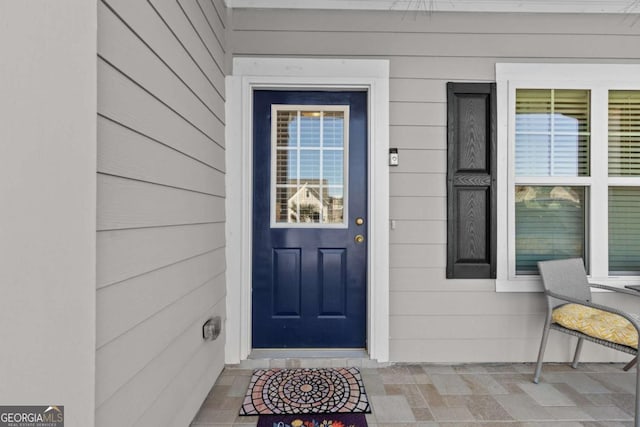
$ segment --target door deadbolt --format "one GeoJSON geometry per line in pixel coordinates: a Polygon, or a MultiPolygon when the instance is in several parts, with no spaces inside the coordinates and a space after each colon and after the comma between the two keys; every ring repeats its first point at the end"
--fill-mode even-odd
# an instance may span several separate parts
{"type": "Polygon", "coordinates": [[[364,224],[364,218],[360,217],[357,217],[355,220],[355,224],[359,226],[364,224]]]}
{"type": "Polygon", "coordinates": [[[359,234],[357,235],[356,235],[354,240],[355,240],[356,243],[363,243],[365,239],[363,235],[359,234]]]}

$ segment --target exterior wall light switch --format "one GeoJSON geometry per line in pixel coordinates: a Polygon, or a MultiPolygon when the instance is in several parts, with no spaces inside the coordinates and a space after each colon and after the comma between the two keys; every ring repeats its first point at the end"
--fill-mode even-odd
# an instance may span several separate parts
{"type": "Polygon", "coordinates": [[[221,332],[222,321],[220,316],[216,316],[207,320],[203,326],[203,330],[202,332],[204,341],[212,341],[218,338],[221,332]]]}
{"type": "Polygon", "coordinates": [[[392,166],[398,166],[399,164],[399,158],[398,149],[396,148],[390,148],[389,151],[389,165],[392,166]]]}

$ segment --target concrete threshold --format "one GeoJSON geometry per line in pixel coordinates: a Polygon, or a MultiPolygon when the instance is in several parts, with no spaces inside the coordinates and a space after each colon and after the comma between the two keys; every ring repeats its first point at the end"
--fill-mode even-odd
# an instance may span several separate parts
{"type": "Polygon", "coordinates": [[[372,369],[389,366],[389,363],[380,363],[376,360],[372,360],[365,349],[254,349],[247,360],[243,360],[239,365],[233,365],[228,367],[233,368],[247,369],[294,368],[327,368],[352,367],[372,369]]]}

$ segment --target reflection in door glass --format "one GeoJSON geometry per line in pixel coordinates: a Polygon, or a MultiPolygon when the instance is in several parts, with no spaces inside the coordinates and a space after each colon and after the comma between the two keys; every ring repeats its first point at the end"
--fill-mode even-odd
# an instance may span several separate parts
{"type": "Polygon", "coordinates": [[[274,162],[272,182],[273,203],[275,223],[300,226],[324,224],[345,225],[344,209],[346,193],[344,184],[348,128],[348,106],[309,106],[273,105],[272,145],[274,162]]]}

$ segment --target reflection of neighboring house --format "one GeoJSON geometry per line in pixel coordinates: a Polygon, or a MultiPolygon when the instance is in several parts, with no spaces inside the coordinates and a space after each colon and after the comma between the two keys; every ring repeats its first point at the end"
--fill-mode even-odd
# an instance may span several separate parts
{"type": "Polygon", "coordinates": [[[328,204],[326,200],[322,201],[317,188],[309,187],[308,183],[304,183],[297,192],[292,195],[288,201],[288,216],[290,222],[320,222],[320,212],[322,212],[323,224],[327,220],[328,204]]]}
{"type": "Polygon", "coordinates": [[[329,204],[329,209],[328,213],[329,217],[329,221],[327,222],[334,223],[343,223],[343,213],[344,209],[343,202],[343,197],[330,197],[328,202],[329,204]]]}
{"type": "MultiPolygon", "coordinates": [[[[313,182],[305,181],[303,185],[287,200],[289,223],[294,223],[298,222],[303,223],[320,223],[320,213],[322,216],[322,223],[338,223],[342,222],[343,214],[343,198],[330,196],[322,198],[320,194],[320,187],[313,182]]],[[[317,184],[318,179],[314,181],[317,184]]]]}
{"type": "MultiPolygon", "coordinates": [[[[542,197],[546,200],[561,200],[570,201],[579,204],[580,202],[579,196],[571,188],[564,186],[553,186],[549,193],[549,197],[542,197]]],[[[517,186],[515,192],[515,199],[516,203],[531,201],[534,201],[540,197],[537,193],[538,193],[535,186],[517,186]]]]}

